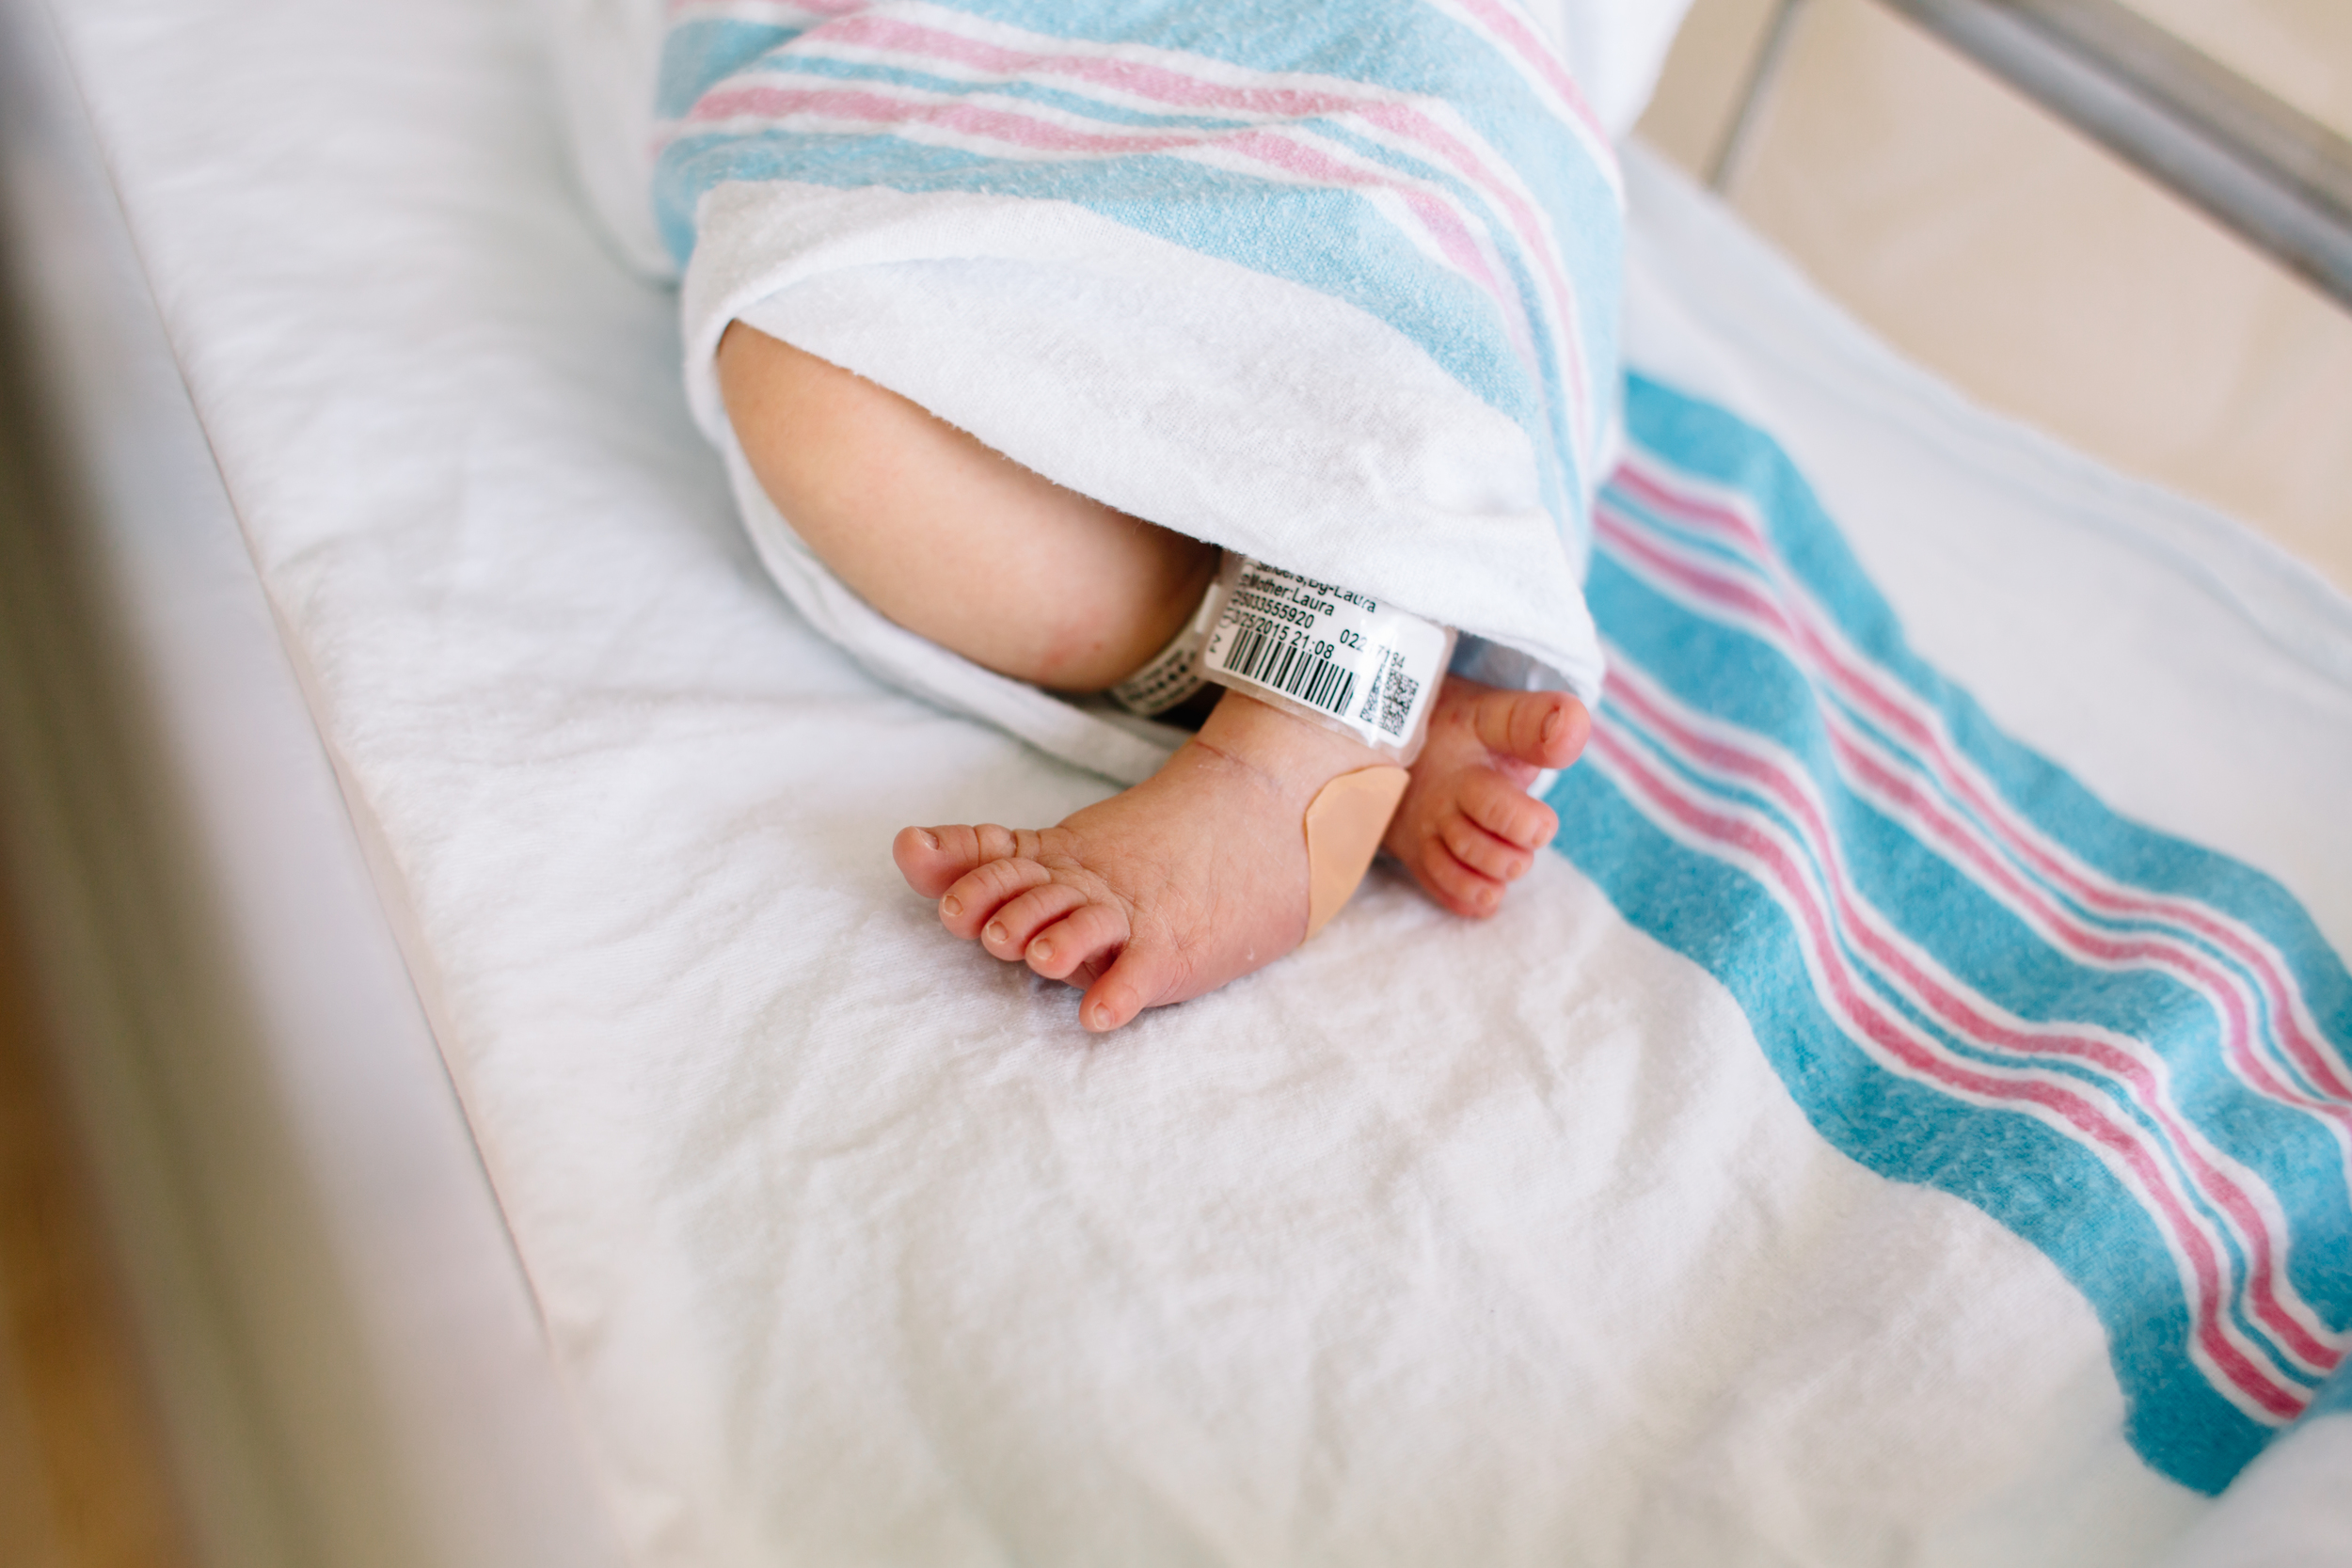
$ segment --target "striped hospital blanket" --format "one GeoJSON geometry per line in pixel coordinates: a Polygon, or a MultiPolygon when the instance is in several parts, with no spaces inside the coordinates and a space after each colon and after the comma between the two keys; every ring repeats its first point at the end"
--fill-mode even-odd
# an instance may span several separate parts
{"type": "MultiPolygon", "coordinates": [[[[1486,641],[1502,672],[1597,695],[1601,661],[1579,593],[1593,488],[1612,459],[1623,198],[1613,151],[1552,49],[1512,0],[1376,0],[1311,7],[1132,0],[1112,3],[690,0],[673,8],[663,61],[654,204],[664,239],[684,266],[688,377],[699,417],[723,448],[730,444],[707,363],[720,332],[738,316],[904,394],[1051,479],[1184,532],[1391,599],[1486,641]]],[[[904,684],[986,712],[988,683],[969,668],[913,673],[749,494],[744,502],[772,569],[821,626],[904,684]]],[[[1055,750],[1054,737],[990,712],[1055,750]]]]}
{"type": "Polygon", "coordinates": [[[1820,1134],[1871,1171],[1962,1196],[2042,1249],[2090,1303],[2105,1326],[2135,1449],[2160,1474],[2215,1493],[2340,1377],[2352,1320],[2352,978],[2292,895],[2255,869],[2118,817],[2057,766],[2000,734],[1962,690],[1920,660],[1801,478],[1770,439],[1716,408],[1637,377],[1629,388],[1629,457],[1602,493],[1591,594],[1613,659],[1593,748],[1554,791],[1565,851],[1634,923],[1709,970],[1739,999],[1773,1067],[1820,1134]]]}

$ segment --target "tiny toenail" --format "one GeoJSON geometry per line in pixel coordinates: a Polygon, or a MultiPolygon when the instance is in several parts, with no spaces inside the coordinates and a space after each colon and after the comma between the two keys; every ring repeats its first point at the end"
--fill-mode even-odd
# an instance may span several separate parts
{"type": "Polygon", "coordinates": [[[1094,1010],[1094,1022],[1097,1028],[1106,1029],[1112,1026],[1113,1013],[1107,1006],[1098,1006],[1094,1010]]]}
{"type": "Polygon", "coordinates": [[[985,935],[990,942],[1001,944],[1008,938],[1007,928],[999,922],[992,922],[985,927],[985,935]]]}
{"type": "Polygon", "coordinates": [[[952,917],[961,913],[961,901],[952,896],[942,897],[940,908],[943,914],[952,917]]]}
{"type": "Polygon", "coordinates": [[[1034,960],[1041,962],[1051,959],[1053,950],[1049,943],[1042,939],[1031,942],[1027,955],[1034,960]]]}
{"type": "Polygon", "coordinates": [[[1544,743],[1549,744],[1557,738],[1565,722],[1564,715],[1558,710],[1553,710],[1546,716],[1542,728],[1542,739],[1544,743]]]}
{"type": "Polygon", "coordinates": [[[928,830],[918,828],[917,832],[925,847],[935,851],[940,847],[940,841],[936,835],[928,830]]]}

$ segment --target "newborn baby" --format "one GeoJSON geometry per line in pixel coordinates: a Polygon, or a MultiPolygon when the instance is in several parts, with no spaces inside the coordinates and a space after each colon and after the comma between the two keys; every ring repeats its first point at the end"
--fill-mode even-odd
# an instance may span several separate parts
{"type": "Polygon", "coordinates": [[[1061,6],[733,0],[673,6],[664,57],[656,218],[684,274],[689,395],[723,451],[761,555],[809,618],[885,675],[1058,748],[1085,708],[1039,713],[1037,690],[1085,699],[1185,670],[1223,562],[1312,587],[1312,595],[1420,626],[1458,657],[1378,667],[1356,696],[1406,691],[1411,723],[1350,727],[1203,654],[1199,729],[1141,783],[1052,827],[911,826],[894,843],[898,868],[955,935],[1083,990],[1081,1022],[1101,1032],[1249,973],[1296,947],[1384,846],[1446,910],[1486,916],[1557,827],[1530,786],[1582,748],[1602,660],[1579,589],[1590,503],[1613,434],[1621,198],[1613,156],[1553,48],[1512,0],[1373,0],[1334,8],[1165,0],[1061,6]]]}
{"type": "MultiPolygon", "coordinates": [[[[1192,617],[1217,569],[1217,548],[1055,485],[896,394],[736,321],[718,347],[719,382],[739,447],[770,499],[823,562],[888,619],[995,672],[1061,692],[1101,693],[1141,669],[1192,617]]],[[[1043,830],[961,825],[906,828],[892,846],[898,869],[953,933],[1049,978],[1085,986],[1080,1019],[1093,1032],[1119,1028],[1142,1009],[1195,997],[1285,955],[1307,935],[1310,863],[1301,825],[1310,803],[1331,780],[1387,760],[1373,746],[1239,690],[1225,690],[1195,736],[1146,782],[1043,830]]],[[[1438,904],[1462,916],[1488,915],[1557,828],[1552,811],[1526,792],[1537,773],[1571,764],[1590,729],[1584,705],[1565,691],[1507,691],[1448,674],[1383,843],[1438,904]]]]}

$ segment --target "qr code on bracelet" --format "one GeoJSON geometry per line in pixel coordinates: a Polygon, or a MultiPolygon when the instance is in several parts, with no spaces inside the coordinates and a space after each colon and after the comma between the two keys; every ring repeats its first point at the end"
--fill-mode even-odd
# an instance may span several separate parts
{"type": "Polygon", "coordinates": [[[1399,669],[1391,668],[1381,689],[1381,708],[1378,722],[1387,734],[1401,736],[1407,720],[1412,712],[1420,689],[1418,682],[1399,669]]]}

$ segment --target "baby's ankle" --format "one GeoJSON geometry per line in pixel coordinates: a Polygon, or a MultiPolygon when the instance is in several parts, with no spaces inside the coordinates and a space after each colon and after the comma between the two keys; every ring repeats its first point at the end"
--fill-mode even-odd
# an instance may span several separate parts
{"type": "Polygon", "coordinates": [[[1366,743],[1238,691],[1226,690],[1192,742],[1259,776],[1270,786],[1286,795],[1303,793],[1300,803],[1331,779],[1361,768],[1386,764],[1391,760],[1366,743]]]}

